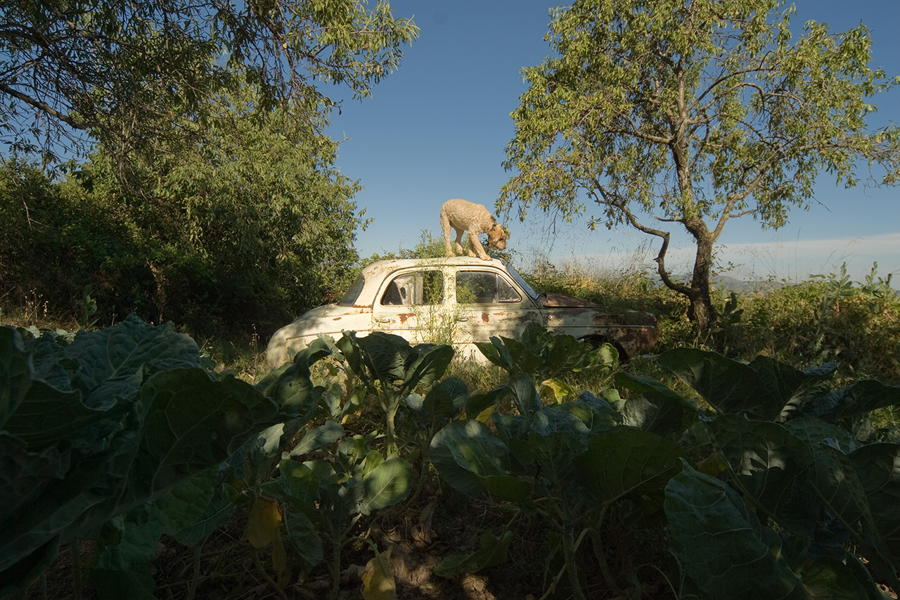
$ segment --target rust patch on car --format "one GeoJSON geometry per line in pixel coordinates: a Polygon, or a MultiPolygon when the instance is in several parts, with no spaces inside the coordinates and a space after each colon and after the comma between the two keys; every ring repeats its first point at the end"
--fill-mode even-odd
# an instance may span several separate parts
{"type": "Polygon", "coordinates": [[[481,320],[486,323],[490,321],[489,314],[486,312],[482,312],[481,316],[481,320]]]}
{"type": "Polygon", "coordinates": [[[399,319],[401,324],[405,324],[408,319],[415,316],[415,313],[401,313],[397,315],[399,319]]]}

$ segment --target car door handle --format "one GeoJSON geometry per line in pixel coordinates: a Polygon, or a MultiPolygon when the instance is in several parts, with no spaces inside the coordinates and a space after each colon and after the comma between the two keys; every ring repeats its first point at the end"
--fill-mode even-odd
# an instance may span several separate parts
{"type": "Polygon", "coordinates": [[[455,319],[456,322],[465,322],[469,320],[469,317],[465,316],[457,316],[455,319]]]}
{"type": "Polygon", "coordinates": [[[380,317],[378,318],[374,318],[374,321],[380,323],[389,323],[393,320],[389,317],[380,317]]]}

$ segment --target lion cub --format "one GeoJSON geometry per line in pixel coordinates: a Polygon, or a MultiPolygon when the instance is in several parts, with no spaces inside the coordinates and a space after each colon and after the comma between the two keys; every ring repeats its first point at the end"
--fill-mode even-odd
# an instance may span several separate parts
{"type": "Polygon", "coordinates": [[[468,256],[477,256],[484,260],[490,260],[479,239],[479,234],[488,233],[488,247],[500,250],[506,249],[506,241],[509,237],[508,231],[501,225],[497,223],[485,206],[460,199],[450,199],[441,206],[440,213],[440,220],[443,233],[446,255],[451,256],[464,253],[461,243],[464,233],[468,231],[469,241],[468,256]],[[451,227],[456,230],[455,253],[450,241],[450,231],[451,227]]]}

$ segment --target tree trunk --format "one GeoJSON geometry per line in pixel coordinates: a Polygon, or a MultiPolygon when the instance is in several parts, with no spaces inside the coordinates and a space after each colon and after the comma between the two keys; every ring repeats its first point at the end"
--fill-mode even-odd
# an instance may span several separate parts
{"type": "Polygon", "coordinates": [[[691,321],[697,324],[701,331],[706,331],[714,325],[716,318],[716,313],[711,299],[710,280],[713,244],[712,237],[707,231],[695,235],[697,245],[691,281],[688,296],[690,303],[688,314],[691,321]]]}

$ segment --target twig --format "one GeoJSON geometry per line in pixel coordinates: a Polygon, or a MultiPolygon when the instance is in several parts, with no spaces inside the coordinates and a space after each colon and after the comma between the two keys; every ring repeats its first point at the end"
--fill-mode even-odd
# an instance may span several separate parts
{"type": "Polygon", "coordinates": [[[192,576],[189,582],[187,594],[185,600],[193,600],[200,581],[200,564],[203,541],[201,541],[193,550],[193,571],[192,576]]]}
{"type": "Polygon", "coordinates": [[[286,594],[277,583],[267,572],[259,557],[259,553],[254,549],[252,552],[253,559],[259,572],[266,581],[282,600],[289,600],[286,594]]]}
{"type": "Polygon", "coordinates": [[[74,539],[70,546],[70,551],[72,555],[73,585],[74,588],[73,595],[74,600],[81,600],[83,583],[82,578],[82,569],[80,552],[81,546],[79,539],[74,539]]]}

